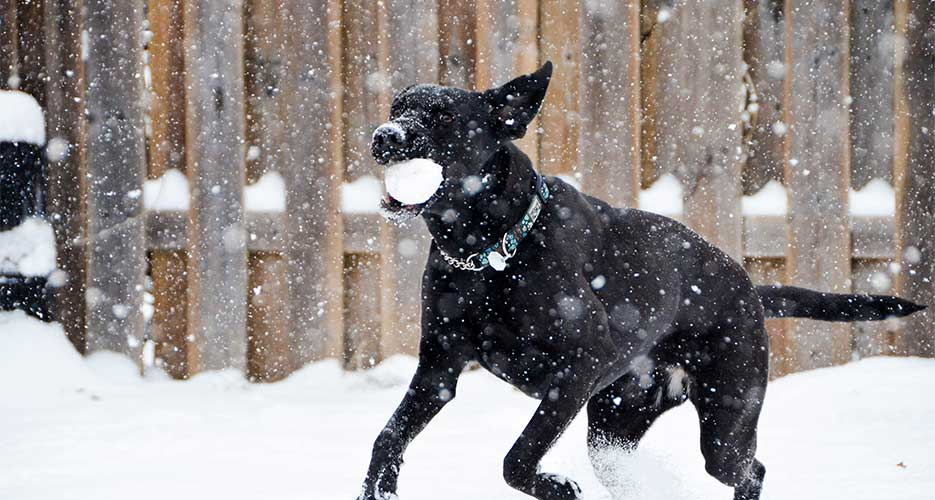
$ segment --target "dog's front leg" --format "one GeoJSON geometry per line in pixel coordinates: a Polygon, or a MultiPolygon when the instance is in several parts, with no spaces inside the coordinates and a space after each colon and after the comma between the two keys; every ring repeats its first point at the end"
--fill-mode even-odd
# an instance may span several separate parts
{"type": "Polygon", "coordinates": [[[509,485],[540,500],[571,500],[579,498],[581,490],[574,481],[554,474],[542,473],[537,469],[540,461],[589,399],[591,385],[589,376],[572,368],[571,373],[578,373],[567,379],[561,380],[553,386],[538,407],[536,412],[504,460],[504,478],[509,485]]]}
{"type": "Polygon", "coordinates": [[[408,445],[448,401],[454,397],[458,378],[463,367],[463,363],[433,363],[423,358],[402,401],[374,443],[371,461],[359,500],[387,500],[396,498],[397,478],[403,459],[403,453],[408,445]]]}

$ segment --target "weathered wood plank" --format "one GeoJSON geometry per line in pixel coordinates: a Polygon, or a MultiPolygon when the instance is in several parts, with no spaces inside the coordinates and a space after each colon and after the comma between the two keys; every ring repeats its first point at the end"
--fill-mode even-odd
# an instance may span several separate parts
{"type": "Polygon", "coordinates": [[[785,74],[783,0],[745,0],[746,15],[744,37],[744,60],[748,66],[749,83],[753,92],[748,93],[746,110],[750,123],[746,145],[747,157],[743,172],[744,194],[754,194],[770,180],[781,181],[783,176],[783,138],[782,127],[775,124],[782,122],[782,87],[785,74]]]}
{"type": "Polygon", "coordinates": [[[876,178],[891,180],[894,148],[895,117],[894,108],[894,64],[896,48],[894,5],[892,0],[852,0],[850,24],[850,74],[851,120],[850,129],[851,151],[851,183],[854,188],[861,188],[870,180],[876,178]]]}
{"type": "Polygon", "coordinates": [[[580,70],[579,17],[579,0],[540,0],[540,64],[550,59],[554,65],[550,87],[540,113],[540,123],[541,127],[539,165],[540,171],[548,175],[571,174],[578,168],[579,104],[578,99],[580,70]]]}
{"type": "Polygon", "coordinates": [[[17,0],[0,0],[0,89],[15,89],[19,87],[16,78],[10,78],[16,76],[18,63],[17,48],[17,0]]]}
{"type": "Polygon", "coordinates": [[[46,102],[46,90],[47,80],[45,56],[44,15],[44,2],[37,0],[25,2],[20,0],[17,11],[18,64],[19,89],[33,96],[44,109],[46,102]]]}
{"type": "MultiPolygon", "coordinates": [[[[284,43],[284,34],[278,9],[279,2],[272,0],[248,0],[245,11],[245,52],[247,123],[247,140],[251,152],[247,157],[247,179],[254,182],[266,173],[281,172],[286,169],[282,148],[286,135],[286,125],[284,119],[284,97],[280,83],[288,77],[284,74],[283,55],[288,49],[284,43]]],[[[252,380],[271,381],[285,378],[294,368],[289,350],[293,347],[289,321],[286,259],[279,253],[253,252],[248,257],[249,303],[247,321],[247,374],[252,380]]],[[[247,213],[248,249],[257,234],[252,231],[251,221],[257,217],[247,213]]],[[[281,225],[283,218],[282,214],[264,214],[263,219],[276,219],[281,225]]]]}
{"type": "MultiPolygon", "coordinates": [[[[770,319],[765,322],[770,341],[770,346],[769,350],[770,356],[769,375],[772,380],[792,372],[792,361],[794,361],[794,353],[792,349],[792,343],[789,337],[787,327],[788,320],[782,319],[770,319]]],[[[779,259],[746,258],[743,263],[753,283],[760,285],[769,285],[782,284],[784,273],[783,261],[779,259]]]]}
{"type": "MultiPolygon", "coordinates": [[[[187,378],[192,374],[189,360],[194,348],[188,340],[187,283],[185,272],[187,265],[187,257],[184,251],[154,250],[150,258],[150,270],[153,284],[154,306],[152,321],[152,337],[155,344],[156,364],[172,377],[179,379],[187,378]]],[[[184,222],[186,214],[180,213],[179,219],[184,222]]]]}
{"type": "Polygon", "coordinates": [[[639,81],[639,1],[633,1],[602,4],[584,2],[580,4],[581,52],[579,102],[581,129],[579,137],[580,171],[584,190],[616,206],[637,206],[640,185],[639,118],[640,114],[639,81]]]}
{"type": "MultiPolygon", "coordinates": [[[[151,211],[146,213],[146,226],[147,248],[155,250],[184,250],[188,247],[187,213],[178,211],[151,211]]],[[[261,252],[282,252],[286,251],[285,236],[285,215],[280,213],[248,212],[246,218],[247,247],[250,251],[261,252]]]]}
{"type": "Polygon", "coordinates": [[[290,351],[292,347],[288,324],[289,318],[286,298],[288,294],[286,279],[286,259],[279,253],[256,252],[249,255],[249,281],[248,338],[247,375],[254,380],[269,382],[283,379],[294,370],[290,351]]]}
{"type": "MultiPolygon", "coordinates": [[[[382,356],[404,353],[411,355],[417,353],[420,335],[421,311],[421,278],[431,241],[422,219],[417,219],[398,226],[387,226],[384,221],[370,221],[363,229],[372,230],[383,224],[387,233],[384,245],[389,257],[384,263],[384,283],[392,282],[394,286],[386,288],[381,302],[394,310],[394,322],[384,328],[380,349],[382,356]],[[388,270],[393,276],[386,275],[388,270]]],[[[385,34],[386,71],[390,75],[391,89],[397,91],[417,82],[436,82],[439,74],[439,49],[437,3],[433,0],[390,0],[386,3],[385,34]],[[415,25],[407,12],[421,12],[415,25]]],[[[346,237],[357,231],[345,231],[346,252],[363,252],[368,250],[357,250],[354,241],[346,237]]],[[[348,214],[345,221],[352,219],[348,214]]]]}
{"type": "Polygon", "coordinates": [[[150,93],[151,98],[149,111],[152,125],[149,153],[149,178],[157,178],[170,168],[185,172],[185,95],[183,25],[183,12],[181,0],[149,0],[148,9],[149,30],[153,33],[149,46],[149,63],[152,86],[150,93]]]}
{"type": "MultiPolygon", "coordinates": [[[[81,42],[82,22],[79,0],[45,0],[46,71],[49,75],[46,93],[46,109],[47,133],[51,146],[47,151],[48,168],[46,182],[48,193],[46,212],[55,229],[57,252],[57,266],[63,273],[64,283],[55,289],[53,296],[56,320],[60,322],[73,345],[83,354],[88,343],[85,336],[86,316],[85,290],[86,244],[84,223],[86,214],[83,202],[85,130],[83,65],[81,61],[81,42]]],[[[0,75],[0,87],[6,81],[0,75]]]]}
{"type": "MultiPolygon", "coordinates": [[[[516,0],[518,27],[517,48],[514,58],[515,76],[532,73],[539,68],[538,26],[539,12],[539,0],[516,0]]],[[[528,132],[522,139],[515,141],[517,145],[531,160],[533,165],[539,168],[539,146],[540,136],[538,132],[539,124],[539,117],[536,117],[528,128],[528,132]]]]}
{"type": "Polygon", "coordinates": [[[342,151],[341,8],[339,0],[312,2],[302,0],[286,0],[280,6],[286,45],[289,49],[284,55],[287,78],[283,85],[288,132],[285,143],[287,204],[285,233],[291,326],[295,344],[293,351],[295,367],[317,359],[341,356],[342,309],[343,227],[339,211],[341,186],[343,178],[342,151]]]}
{"type": "Polygon", "coordinates": [[[475,0],[439,0],[438,6],[439,18],[439,52],[440,57],[439,76],[439,82],[444,85],[470,89],[475,88],[475,64],[476,48],[474,42],[476,24],[475,11],[476,13],[475,0]]]}
{"type": "MultiPolygon", "coordinates": [[[[789,192],[789,239],[786,264],[787,284],[834,292],[844,292],[850,290],[850,238],[847,201],[848,189],[850,185],[848,155],[849,150],[847,97],[849,39],[848,32],[849,13],[847,0],[810,0],[785,4],[787,71],[784,92],[784,121],[788,126],[785,162],[785,184],[789,192]]],[[[850,359],[851,331],[849,324],[819,323],[793,319],[791,334],[795,343],[795,371],[844,363],[850,359]]]]}
{"type": "MultiPolygon", "coordinates": [[[[898,330],[899,320],[888,320],[872,322],[858,322],[853,324],[853,353],[860,358],[891,354],[895,336],[898,330]]],[[[854,293],[877,294],[891,294],[893,281],[890,269],[890,261],[880,260],[861,260],[853,261],[852,278],[854,293]]]]}
{"type": "Polygon", "coordinates": [[[192,195],[188,227],[188,315],[189,333],[193,338],[194,353],[190,358],[190,369],[197,371],[234,367],[243,370],[246,364],[247,260],[243,197],[245,178],[245,147],[243,43],[242,5],[240,1],[210,0],[186,0],[184,14],[185,38],[187,163],[192,195]]]}
{"type": "Polygon", "coordinates": [[[87,351],[113,350],[140,358],[144,326],[140,306],[145,264],[145,253],[141,198],[130,194],[141,189],[145,171],[145,144],[141,103],[143,91],[142,70],[142,32],[143,8],[141,0],[118,2],[103,0],[88,0],[83,4],[86,9],[85,28],[96,35],[88,37],[84,79],[88,84],[86,97],[87,155],[86,173],[87,245],[86,295],[87,303],[87,351]]]}
{"type": "Polygon", "coordinates": [[[678,101],[665,107],[679,109],[684,113],[675,128],[670,127],[657,134],[656,141],[677,144],[675,172],[684,185],[685,219],[690,227],[738,261],[742,258],[741,188],[740,183],[742,161],[741,134],[742,125],[738,110],[743,107],[742,80],[742,3],[737,0],[719,0],[710,2],[683,2],[673,9],[669,35],[680,41],[690,40],[694,43],[677,43],[677,51],[666,55],[680,70],[674,81],[678,92],[657,97],[657,105],[670,100],[678,101]]]}
{"type": "Polygon", "coordinates": [[[909,355],[935,356],[935,310],[935,286],[935,176],[932,169],[935,159],[935,115],[931,112],[935,107],[935,42],[932,38],[932,28],[935,24],[935,3],[924,0],[905,0],[898,4],[899,32],[906,37],[905,57],[900,59],[902,66],[898,68],[900,84],[900,138],[905,157],[896,162],[894,177],[897,193],[896,236],[897,258],[901,265],[901,271],[897,278],[897,292],[902,297],[929,305],[929,309],[906,319],[904,331],[896,340],[896,353],[909,355]]]}
{"type": "Polygon", "coordinates": [[[346,254],[344,264],[347,285],[344,290],[345,318],[344,362],[345,368],[353,370],[369,368],[378,363],[382,358],[380,351],[381,333],[381,275],[380,256],[375,254],[355,254],[346,254]]]}
{"type": "Polygon", "coordinates": [[[379,50],[381,36],[378,23],[379,0],[346,2],[343,7],[344,62],[343,71],[344,78],[343,109],[345,136],[345,179],[351,181],[365,175],[376,175],[380,173],[370,155],[370,143],[373,130],[386,119],[386,114],[381,112],[382,102],[388,101],[389,83],[386,73],[382,71],[379,50]]]}
{"type": "MultiPolygon", "coordinates": [[[[158,178],[171,168],[185,172],[185,100],[183,10],[180,0],[151,0],[148,6],[149,29],[153,34],[149,46],[149,64],[152,87],[150,91],[150,119],[152,130],[149,145],[149,178],[158,178]]],[[[188,355],[193,352],[188,340],[186,277],[187,257],[182,246],[172,250],[155,249],[150,254],[150,273],[152,278],[155,309],[152,320],[152,334],[157,362],[167,373],[176,378],[189,377],[188,355]]]]}
{"type": "Polygon", "coordinates": [[[661,175],[675,171],[679,143],[662,141],[661,137],[672,137],[675,131],[683,127],[685,113],[681,108],[681,100],[676,99],[681,91],[678,82],[683,80],[680,75],[685,68],[675,64],[671,55],[679,51],[684,40],[678,37],[679,25],[674,18],[674,11],[683,4],[658,0],[646,0],[641,7],[641,135],[640,141],[642,170],[641,181],[642,187],[648,187],[661,175]]]}

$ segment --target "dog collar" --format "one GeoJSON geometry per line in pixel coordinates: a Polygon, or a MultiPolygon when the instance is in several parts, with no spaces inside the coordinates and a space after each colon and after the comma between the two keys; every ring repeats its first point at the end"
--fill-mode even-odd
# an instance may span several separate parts
{"type": "Polygon", "coordinates": [[[500,242],[471,255],[464,259],[452,256],[439,247],[441,254],[448,264],[458,269],[479,272],[489,266],[497,271],[502,271],[506,268],[508,260],[514,256],[520,243],[529,233],[539,216],[543,206],[550,197],[550,191],[542,176],[537,174],[535,195],[520,221],[504,234],[500,242]]]}

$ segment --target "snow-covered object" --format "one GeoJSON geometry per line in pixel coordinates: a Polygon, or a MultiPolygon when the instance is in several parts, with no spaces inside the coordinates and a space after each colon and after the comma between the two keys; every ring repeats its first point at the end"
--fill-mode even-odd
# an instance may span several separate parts
{"type": "Polygon", "coordinates": [[[168,169],[160,178],[144,181],[144,205],[147,210],[188,211],[190,202],[190,195],[188,179],[182,172],[176,169],[168,169]]]}
{"type": "Polygon", "coordinates": [[[395,164],[386,169],[385,180],[388,194],[401,203],[411,205],[423,203],[430,199],[437,190],[443,181],[442,170],[441,166],[429,159],[417,158],[395,164]]]}
{"type": "Polygon", "coordinates": [[[0,232],[0,275],[18,274],[24,276],[46,276],[56,269],[56,248],[53,228],[48,222],[40,218],[33,217],[25,219],[19,226],[7,231],[0,232]]]}
{"type": "Polygon", "coordinates": [[[0,142],[25,142],[41,146],[45,144],[45,125],[44,114],[38,102],[30,95],[20,91],[0,91],[0,142]]]}
{"type": "MultiPolygon", "coordinates": [[[[277,500],[355,498],[366,470],[373,441],[402,396],[416,367],[416,359],[394,357],[368,371],[344,373],[336,360],[312,363],[280,383],[250,385],[237,370],[204,373],[184,382],[170,381],[153,369],[142,379],[133,360],[106,351],[84,358],[74,350],[58,323],[45,324],[18,311],[0,314],[0,471],[0,491],[4,499],[35,500],[54,498],[124,500],[132,490],[134,500],[190,499],[193,493],[210,488],[210,497],[237,500],[268,498],[277,500]],[[107,469],[106,481],[76,480],[98,476],[107,469]],[[165,432],[165,422],[172,422],[172,432],[165,432]],[[151,458],[141,468],[139,457],[151,458]]],[[[935,373],[935,359],[883,357],[787,376],[770,383],[759,425],[757,457],[769,468],[763,499],[928,499],[935,490],[935,425],[935,373]]],[[[528,499],[502,480],[502,458],[540,404],[481,369],[464,373],[458,383],[458,397],[443,410],[409,447],[399,485],[403,500],[436,499],[443,484],[445,500],[528,499]]],[[[698,447],[698,416],[690,402],[661,416],[634,452],[628,454],[609,447],[593,457],[617,479],[610,493],[595,478],[586,445],[587,415],[581,412],[544,460],[542,471],[564,474],[581,484],[585,500],[636,499],[674,500],[731,498],[732,491],[707,474],[698,447]]],[[[665,399],[670,386],[647,388],[665,399]]]]}
{"type": "Polygon", "coordinates": [[[668,216],[675,216],[683,214],[683,187],[679,180],[672,174],[666,174],[661,176],[647,189],[641,191],[639,195],[639,207],[640,209],[668,216]]]}
{"type": "Polygon", "coordinates": [[[742,211],[743,215],[754,216],[775,216],[786,215],[788,211],[788,198],[786,189],[782,184],[772,179],[764,185],[756,194],[742,197],[742,211]]]}
{"type": "Polygon", "coordinates": [[[358,214],[367,213],[379,213],[383,187],[381,181],[374,176],[364,175],[351,182],[346,182],[342,185],[341,210],[344,213],[358,214]]]}
{"type": "Polygon", "coordinates": [[[895,200],[895,191],[886,180],[875,178],[867,183],[861,190],[850,189],[849,194],[849,210],[851,215],[862,216],[893,216],[895,212],[896,201],[895,200]]]}
{"type": "Polygon", "coordinates": [[[286,195],[285,182],[279,172],[272,171],[264,174],[256,182],[245,187],[244,195],[245,201],[245,210],[253,212],[285,212],[286,206],[286,195]]]}

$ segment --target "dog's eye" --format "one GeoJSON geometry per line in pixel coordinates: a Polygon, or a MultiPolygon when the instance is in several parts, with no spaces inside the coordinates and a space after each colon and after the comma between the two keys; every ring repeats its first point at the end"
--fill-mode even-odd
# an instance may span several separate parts
{"type": "Polygon", "coordinates": [[[441,112],[438,116],[439,120],[443,123],[449,124],[453,122],[454,121],[454,117],[451,113],[445,112],[441,112]]]}

